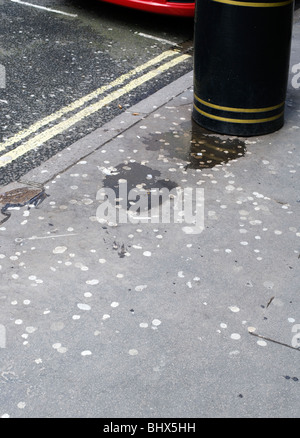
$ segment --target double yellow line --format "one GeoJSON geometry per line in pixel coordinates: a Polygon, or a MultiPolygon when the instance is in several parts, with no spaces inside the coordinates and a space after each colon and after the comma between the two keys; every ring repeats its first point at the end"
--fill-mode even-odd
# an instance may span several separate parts
{"type": "Polygon", "coordinates": [[[26,139],[22,144],[5,153],[0,156],[0,168],[4,167],[31,151],[35,150],[51,139],[65,131],[77,123],[88,117],[114,101],[166,71],[190,58],[192,55],[184,54],[180,54],[173,50],[169,50],[130,71],[108,84],[101,87],[89,94],[79,99],[42,119],[0,144],[0,153],[26,139]],[[140,76],[134,77],[144,72],[148,69],[168,59],[173,58],[140,76]],[[100,97],[111,89],[116,89],[104,97],[100,97]],[[69,114],[69,117],[62,121],[58,120],[69,114]],[[47,127],[50,123],[57,122],[53,127],[47,127]],[[87,104],[95,99],[99,99],[94,103],[87,104]],[[38,133],[42,128],[46,128],[43,131],[38,133]],[[124,85],[123,84],[131,79],[131,81],[124,85]]]}

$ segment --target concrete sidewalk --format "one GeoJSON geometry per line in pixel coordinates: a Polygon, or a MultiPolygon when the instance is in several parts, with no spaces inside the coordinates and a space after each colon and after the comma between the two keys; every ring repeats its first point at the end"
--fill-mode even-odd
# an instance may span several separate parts
{"type": "MultiPolygon", "coordinates": [[[[10,219],[1,226],[0,261],[1,280],[0,293],[1,314],[0,325],[1,368],[0,417],[25,418],[51,417],[148,418],[263,417],[300,417],[299,387],[300,380],[299,246],[300,89],[291,68],[285,126],[274,134],[246,139],[221,136],[198,129],[191,122],[193,81],[192,72],[129,110],[24,177],[26,181],[44,183],[49,196],[38,208],[13,210],[10,219]],[[189,235],[184,223],[120,223],[116,226],[105,225],[97,220],[99,189],[116,187],[119,179],[127,180],[130,188],[142,184],[149,190],[160,186],[204,189],[204,231],[189,235]],[[206,159],[204,167],[198,164],[200,155],[213,150],[219,153],[206,159]],[[209,143],[210,149],[200,152],[209,143]]],[[[300,63],[300,21],[295,19],[291,66],[300,63]]],[[[1,192],[17,187],[11,184],[1,192]]]]}

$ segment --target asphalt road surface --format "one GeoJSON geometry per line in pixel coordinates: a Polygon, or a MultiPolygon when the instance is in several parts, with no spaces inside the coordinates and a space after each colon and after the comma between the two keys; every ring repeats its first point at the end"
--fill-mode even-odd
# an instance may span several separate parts
{"type": "Polygon", "coordinates": [[[0,0],[1,27],[0,33],[0,186],[19,179],[30,170],[121,113],[175,79],[192,70],[193,62],[192,53],[193,19],[154,15],[111,5],[95,0],[0,0]]]}

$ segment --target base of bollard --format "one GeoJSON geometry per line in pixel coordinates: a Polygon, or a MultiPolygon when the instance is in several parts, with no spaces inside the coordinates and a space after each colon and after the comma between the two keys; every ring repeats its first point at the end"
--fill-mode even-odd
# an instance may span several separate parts
{"type": "Polygon", "coordinates": [[[192,117],[195,122],[202,127],[210,131],[220,134],[227,135],[231,135],[245,137],[257,136],[269,134],[279,130],[283,127],[284,123],[284,114],[282,114],[274,120],[270,121],[256,123],[252,121],[246,123],[241,121],[242,122],[236,122],[222,121],[212,118],[206,116],[200,113],[198,108],[195,105],[193,110],[192,117]]]}

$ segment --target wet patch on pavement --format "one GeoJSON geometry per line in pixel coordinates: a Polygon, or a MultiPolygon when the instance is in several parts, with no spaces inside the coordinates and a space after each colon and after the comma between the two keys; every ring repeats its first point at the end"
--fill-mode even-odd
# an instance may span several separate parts
{"type": "Polygon", "coordinates": [[[126,183],[127,205],[127,209],[129,209],[135,201],[129,197],[129,192],[133,193],[134,189],[136,192],[136,198],[138,198],[141,193],[146,191],[148,195],[148,204],[147,209],[151,210],[151,196],[152,190],[159,190],[166,187],[169,191],[175,188],[179,185],[177,183],[167,178],[163,179],[161,177],[161,172],[153,169],[148,166],[135,162],[124,162],[113,168],[108,169],[103,167],[99,169],[106,175],[103,181],[103,187],[113,189],[118,199],[120,195],[120,184],[126,183]]]}
{"type": "Polygon", "coordinates": [[[191,119],[191,120],[182,124],[163,134],[152,134],[147,142],[146,150],[160,151],[160,157],[165,156],[181,160],[186,162],[186,168],[199,169],[211,168],[219,164],[227,163],[228,161],[239,158],[245,155],[246,149],[245,143],[242,139],[235,137],[230,137],[218,135],[207,130],[201,127],[191,119]]]}

